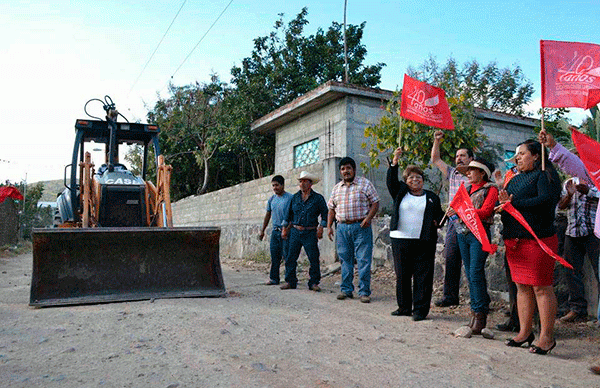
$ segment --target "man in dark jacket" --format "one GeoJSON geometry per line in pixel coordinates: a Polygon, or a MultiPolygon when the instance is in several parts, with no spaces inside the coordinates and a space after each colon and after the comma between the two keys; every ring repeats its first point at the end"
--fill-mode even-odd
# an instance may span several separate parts
{"type": "Polygon", "coordinates": [[[321,291],[319,285],[321,276],[320,269],[320,254],[317,241],[323,237],[323,227],[326,226],[328,211],[327,205],[322,195],[312,190],[312,185],[320,180],[314,175],[303,170],[298,178],[300,190],[292,197],[287,217],[283,223],[282,238],[287,239],[289,235],[288,257],[286,258],[285,283],[279,288],[284,289],[296,289],[298,280],[296,275],[297,261],[303,246],[310,263],[308,287],[313,291],[321,291]]]}

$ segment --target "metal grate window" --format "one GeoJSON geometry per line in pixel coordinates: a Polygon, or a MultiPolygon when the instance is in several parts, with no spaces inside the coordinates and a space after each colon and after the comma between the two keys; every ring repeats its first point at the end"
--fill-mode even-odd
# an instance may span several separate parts
{"type": "Polygon", "coordinates": [[[294,168],[297,168],[312,164],[313,164],[319,161],[319,138],[317,138],[294,147],[294,168]]]}

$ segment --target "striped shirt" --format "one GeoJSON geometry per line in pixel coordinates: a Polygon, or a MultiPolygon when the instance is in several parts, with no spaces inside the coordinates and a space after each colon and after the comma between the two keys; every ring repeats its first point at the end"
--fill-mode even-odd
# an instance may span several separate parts
{"type": "MultiPolygon", "coordinates": [[[[598,205],[598,190],[594,187],[590,187],[589,191],[587,195],[576,191],[571,198],[570,204],[567,210],[568,225],[565,234],[571,237],[581,237],[591,235],[593,234],[594,226],[594,222],[598,205]]],[[[563,196],[566,195],[566,190],[563,191],[563,196]]]]}
{"type": "Polygon", "coordinates": [[[367,179],[363,177],[357,177],[347,186],[343,180],[334,186],[331,196],[328,202],[328,208],[336,211],[336,218],[338,222],[348,222],[361,220],[366,217],[373,203],[379,202],[378,194],[372,183],[367,179]]]}
{"type": "Polygon", "coordinates": [[[465,183],[465,188],[469,183],[468,178],[464,175],[459,172],[456,168],[449,166],[448,167],[447,175],[449,180],[448,193],[448,203],[450,203],[458,190],[461,184],[461,183],[465,183]]]}

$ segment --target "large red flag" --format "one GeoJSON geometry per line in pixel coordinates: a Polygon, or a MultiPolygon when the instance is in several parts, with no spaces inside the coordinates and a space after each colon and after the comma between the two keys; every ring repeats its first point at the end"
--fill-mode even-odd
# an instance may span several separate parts
{"type": "Polygon", "coordinates": [[[12,186],[4,186],[0,187],[0,203],[4,202],[4,200],[8,197],[12,198],[16,200],[24,200],[23,196],[17,188],[12,186]]]}
{"type": "Polygon", "coordinates": [[[489,253],[494,253],[497,249],[497,245],[493,244],[490,244],[484,227],[479,217],[476,212],[469,195],[463,183],[462,183],[449,206],[455,210],[457,214],[482,245],[482,250],[489,253]]]}
{"type": "Polygon", "coordinates": [[[564,259],[554,252],[543,242],[539,239],[530,226],[519,211],[513,207],[510,202],[507,202],[501,205],[502,209],[506,211],[512,216],[533,236],[536,241],[545,252],[552,257],[557,261],[564,266],[568,268],[573,269],[572,265],[571,265],[564,259]]]}
{"type": "Polygon", "coordinates": [[[576,107],[588,109],[600,103],[600,45],[587,43],[552,41],[540,40],[541,62],[542,107],[576,107]]]}
{"type": "Polygon", "coordinates": [[[400,115],[406,119],[418,122],[426,125],[443,129],[453,130],[454,126],[450,110],[446,99],[444,90],[414,79],[405,74],[402,94],[400,115]]]}
{"type": "MultiPolygon", "coordinates": [[[[596,187],[600,188],[600,144],[588,136],[579,132],[573,128],[571,128],[573,142],[578,152],[580,158],[593,181],[596,187]]],[[[596,212],[594,228],[594,234],[600,238],[600,203],[596,212]]]]}
{"type": "Polygon", "coordinates": [[[571,127],[572,140],[578,152],[580,158],[592,179],[596,187],[600,187],[600,144],[588,136],[571,127]]]}

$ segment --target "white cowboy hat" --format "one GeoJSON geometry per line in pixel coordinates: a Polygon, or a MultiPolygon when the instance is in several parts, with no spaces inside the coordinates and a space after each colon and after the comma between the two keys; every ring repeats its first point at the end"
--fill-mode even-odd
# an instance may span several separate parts
{"type": "Polygon", "coordinates": [[[306,171],[302,171],[300,174],[300,177],[299,175],[298,180],[302,180],[304,179],[309,180],[313,183],[311,184],[315,184],[319,182],[319,178],[313,174],[310,173],[306,171]]]}
{"type": "Polygon", "coordinates": [[[491,173],[489,169],[485,164],[476,161],[472,161],[466,166],[457,166],[456,168],[461,174],[466,175],[469,169],[476,168],[483,170],[487,175],[488,179],[491,179],[491,173]]]}

